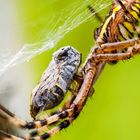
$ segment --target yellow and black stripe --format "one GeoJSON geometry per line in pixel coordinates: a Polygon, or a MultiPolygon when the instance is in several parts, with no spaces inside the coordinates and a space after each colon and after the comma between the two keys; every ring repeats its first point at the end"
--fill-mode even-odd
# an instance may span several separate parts
{"type": "Polygon", "coordinates": [[[106,43],[117,42],[134,38],[134,36],[138,36],[138,34],[135,29],[138,25],[140,16],[140,3],[138,0],[134,0],[130,2],[131,1],[121,0],[115,0],[115,1],[113,4],[108,16],[106,18],[102,25],[98,30],[98,38],[96,39],[97,45],[105,44],[106,43]]]}

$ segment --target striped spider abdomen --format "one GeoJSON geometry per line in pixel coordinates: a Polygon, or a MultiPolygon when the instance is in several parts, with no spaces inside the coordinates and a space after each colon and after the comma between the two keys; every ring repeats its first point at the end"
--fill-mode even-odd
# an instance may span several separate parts
{"type": "MultiPolygon", "coordinates": [[[[104,44],[110,43],[119,42],[132,39],[140,36],[140,32],[137,30],[140,30],[139,26],[138,28],[140,21],[140,1],[138,0],[115,0],[110,11],[108,15],[101,26],[98,28],[97,29],[94,35],[94,38],[95,36],[97,46],[101,47],[104,44]]],[[[110,52],[112,53],[124,53],[128,51],[128,48],[125,48],[121,50],[114,50],[110,52]]],[[[117,63],[116,59],[115,61],[111,61],[108,63],[112,64],[116,64],[117,63]]]]}
{"type": "Polygon", "coordinates": [[[99,46],[106,43],[118,42],[131,39],[139,36],[139,34],[136,29],[139,24],[140,12],[140,1],[138,0],[115,0],[115,4],[114,2],[108,16],[106,18],[101,27],[99,27],[97,31],[95,33],[95,37],[96,41],[99,45],[99,46]]]}
{"type": "Polygon", "coordinates": [[[64,96],[67,92],[70,85],[73,79],[73,78],[77,71],[81,61],[81,56],[79,52],[73,48],[69,46],[67,46],[60,49],[54,53],[51,61],[47,69],[42,76],[42,77],[39,83],[35,88],[32,93],[31,98],[31,115],[34,119],[39,112],[53,108],[59,104],[63,100],[64,96]]]}

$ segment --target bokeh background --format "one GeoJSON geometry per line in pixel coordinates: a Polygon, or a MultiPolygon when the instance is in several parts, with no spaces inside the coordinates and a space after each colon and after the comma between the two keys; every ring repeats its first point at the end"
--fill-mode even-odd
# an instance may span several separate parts
{"type": "MultiPolygon", "coordinates": [[[[82,53],[82,57],[83,63],[90,50],[94,45],[93,31],[102,24],[87,10],[87,5],[91,4],[101,16],[104,19],[109,10],[112,0],[102,0],[98,1],[92,0],[64,0],[66,1],[58,0],[15,0],[11,1],[5,0],[0,0],[0,74],[1,78],[0,87],[0,103],[4,105],[20,117],[26,120],[31,120],[29,113],[29,106],[30,94],[32,90],[38,82],[41,75],[48,65],[53,52],[63,46],[70,45],[75,47],[78,51],[82,53]],[[22,49],[26,51],[23,51],[21,56],[16,54],[22,49]],[[48,51],[46,46],[53,46],[48,51]],[[15,60],[12,59],[16,56],[15,60]]],[[[139,132],[140,128],[140,73],[139,75],[140,67],[140,56],[136,56],[128,61],[122,61],[115,65],[107,65],[95,85],[95,94],[88,101],[81,114],[77,119],[70,127],[53,137],[52,140],[74,140],[78,139],[85,140],[85,139],[92,140],[92,139],[99,140],[140,140],[140,134],[139,132]]],[[[4,125],[3,129],[10,129],[10,125],[6,126],[4,125]]],[[[0,118],[0,121],[4,120],[0,118]]],[[[1,121],[0,126],[2,127],[1,121]]]]}

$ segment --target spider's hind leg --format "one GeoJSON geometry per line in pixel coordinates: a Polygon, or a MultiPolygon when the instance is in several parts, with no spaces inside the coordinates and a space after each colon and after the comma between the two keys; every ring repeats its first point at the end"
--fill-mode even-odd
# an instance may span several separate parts
{"type": "Polygon", "coordinates": [[[26,127],[27,122],[23,120],[16,117],[16,115],[11,112],[3,106],[0,104],[0,117],[7,121],[8,122],[14,124],[16,126],[21,127],[19,128],[24,128],[25,125],[26,127]]]}
{"type": "Polygon", "coordinates": [[[0,130],[0,140],[25,140],[25,139],[18,137],[15,136],[4,132],[0,130]]]}

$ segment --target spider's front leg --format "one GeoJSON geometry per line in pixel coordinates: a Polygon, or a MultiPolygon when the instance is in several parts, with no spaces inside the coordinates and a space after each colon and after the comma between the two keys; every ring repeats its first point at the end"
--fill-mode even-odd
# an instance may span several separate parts
{"type": "Polygon", "coordinates": [[[98,54],[109,53],[113,51],[127,49],[128,48],[139,47],[140,45],[140,38],[135,38],[137,39],[130,39],[123,41],[118,42],[106,43],[99,46],[101,47],[96,47],[94,51],[93,52],[93,53],[98,54]]]}

